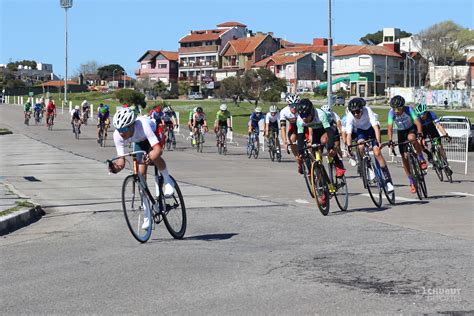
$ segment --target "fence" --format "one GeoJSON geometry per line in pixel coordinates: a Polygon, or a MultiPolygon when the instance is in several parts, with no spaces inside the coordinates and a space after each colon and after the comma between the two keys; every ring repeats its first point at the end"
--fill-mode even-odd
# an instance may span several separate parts
{"type": "MultiPolygon", "coordinates": [[[[448,161],[449,162],[461,163],[464,164],[464,173],[467,174],[468,160],[469,138],[470,127],[468,123],[458,122],[442,122],[441,125],[446,129],[448,133],[452,138],[449,143],[446,139],[442,139],[442,143],[446,153],[448,161]]],[[[389,151],[390,162],[401,162],[401,157],[398,153],[396,157],[392,153],[390,149],[386,149],[389,151]]],[[[396,130],[394,130],[393,137],[393,141],[398,142],[396,130]]]]}

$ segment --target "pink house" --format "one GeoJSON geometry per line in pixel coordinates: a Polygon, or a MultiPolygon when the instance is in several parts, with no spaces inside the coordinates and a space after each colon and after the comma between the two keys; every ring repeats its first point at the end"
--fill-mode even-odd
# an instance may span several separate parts
{"type": "Polygon", "coordinates": [[[155,82],[159,80],[165,83],[169,83],[171,81],[177,81],[178,77],[178,52],[162,51],[148,50],[137,62],[141,63],[140,64],[140,68],[135,71],[138,81],[148,79],[155,82]]]}

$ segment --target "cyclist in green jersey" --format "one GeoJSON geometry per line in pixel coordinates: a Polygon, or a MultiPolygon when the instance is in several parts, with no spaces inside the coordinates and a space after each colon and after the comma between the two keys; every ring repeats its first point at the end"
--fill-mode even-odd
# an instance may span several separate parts
{"type": "Polygon", "coordinates": [[[227,109],[227,105],[226,104],[222,104],[220,105],[220,109],[216,114],[216,118],[214,126],[214,130],[216,134],[216,141],[218,136],[217,135],[218,129],[219,127],[223,128],[226,133],[228,128],[232,131],[231,121],[230,119],[231,115],[230,113],[227,109]]]}
{"type": "Polygon", "coordinates": [[[31,115],[31,110],[32,106],[30,102],[28,100],[24,105],[24,118],[27,119],[25,118],[29,115],[31,115]]]}

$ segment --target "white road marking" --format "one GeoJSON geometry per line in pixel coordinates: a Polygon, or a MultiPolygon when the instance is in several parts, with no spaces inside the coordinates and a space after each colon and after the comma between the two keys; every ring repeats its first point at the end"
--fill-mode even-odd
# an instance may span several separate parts
{"type": "MultiPolygon", "coordinates": [[[[418,199],[408,198],[395,195],[395,204],[398,201],[407,201],[412,202],[421,201],[418,199]]],[[[369,193],[364,193],[359,195],[362,195],[360,196],[370,197],[369,193]]],[[[385,199],[387,198],[383,195],[383,196],[385,199]]]]}
{"type": "Polygon", "coordinates": [[[300,199],[296,199],[295,202],[303,204],[309,204],[309,202],[305,200],[300,199]]]}
{"type": "Polygon", "coordinates": [[[474,194],[467,193],[463,192],[450,192],[448,193],[459,195],[474,197],[474,194]]]}

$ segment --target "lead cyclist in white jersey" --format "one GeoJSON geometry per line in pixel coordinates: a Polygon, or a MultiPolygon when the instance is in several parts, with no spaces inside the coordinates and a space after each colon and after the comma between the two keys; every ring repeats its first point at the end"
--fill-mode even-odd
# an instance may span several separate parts
{"type": "MultiPolygon", "coordinates": [[[[143,150],[148,154],[144,155],[137,155],[137,159],[140,173],[145,177],[148,164],[153,163],[158,169],[162,175],[164,180],[164,187],[163,194],[168,197],[174,194],[174,183],[169,174],[164,159],[161,157],[163,152],[163,143],[156,134],[156,124],[148,118],[143,116],[136,118],[136,113],[129,108],[122,108],[113,116],[113,124],[116,129],[113,135],[118,156],[124,156],[125,152],[125,146],[132,142],[135,143],[134,151],[143,150]]],[[[110,172],[116,173],[122,170],[125,166],[125,159],[122,157],[110,165],[110,172]]]]}

